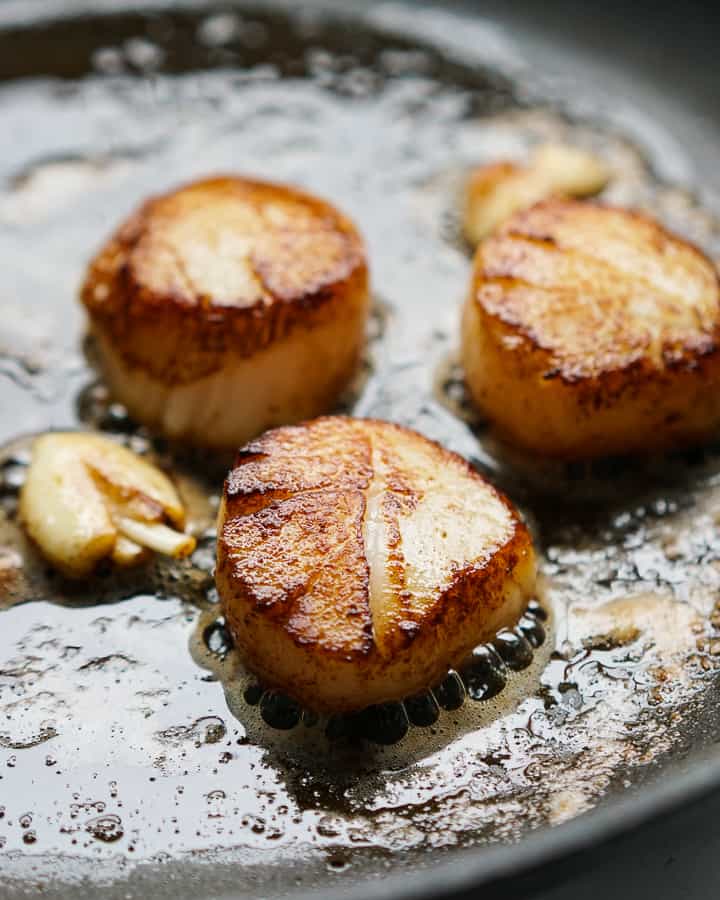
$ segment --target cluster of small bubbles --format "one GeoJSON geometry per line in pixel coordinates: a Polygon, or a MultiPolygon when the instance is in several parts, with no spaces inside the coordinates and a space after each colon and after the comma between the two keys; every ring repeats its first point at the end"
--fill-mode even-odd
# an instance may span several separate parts
{"type": "Polygon", "coordinates": [[[157,732],[156,736],[159,740],[171,744],[180,745],[187,741],[192,741],[197,749],[205,744],[216,744],[223,740],[228,732],[223,720],[217,716],[206,716],[196,720],[189,725],[172,726],[157,732]]]}
{"type": "Polygon", "coordinates": [[[266,830],[266,823],[262,817],[254,815],[245,815],[241,820],[242,827],[249,828],[252,833],[259,835],[264,834],[266,830]]]}
{"type": "Polygon", "coordinates": [[[95,50],[92,55],[92,64],[94,69],[102,75],[115,76],[124,74],[128,71],[147,75],[154,73],[162,66],[165,56],[163,49],[157,44],[144,37],[134,37],[125,41],[121,47],[109,46],[101,47],[95,50]]]}
{"type": "Polygon", "coordinates": [[[202,726],[202,742],[206,744],[214,744],[223,740],[226,735],[227,731],[225,724],[219,717],[208,717],[197,721],[196,726],[202,726]]]}
{"type": "MultiPolygon", "coordinates": [[[[440,684],[433,686],[431,690],[419,696],[408,698],[403,705],[406,721],[404,721],[402,710],[396,705],[373,711],[372,715],[376,716],[375,722],[366,722],[368,734],[378,733],[382,741],[392,737],[394,727],[396,733],[405,733],[408,723],[418,728],[431,729],[416,736],[409,732],[405,747],[412,745],[421,747],[426,756],[428,748],[433,747],[434,736],[436,731],[441,733],[443,728],[443,719],[439,720],[440,724],[436,730],[432,721],[436,715],[442,716],[441,709],[449,711],[458,710],[465,704],[474,711],[478,711],[477,716],[471,720],[475,724],[479,721],[486,722],[501,710],[507,711],[506,700],[508,704],[514,702],[515,692],[520,684],[524,692],[529,680],[516,679],[512,672],[513,666],[513,659],[521,661],[528,656],[523,650],[518,658],[516,652],[513,657],[503,661],[503,656],[510,653],[510,647],[500,646],[499,649],[489,644],[475,661],[476,667],[474,674],[474,692],[467,691],[463,682],[466,672],[464,667],[461,673],[450,671],[440,684]],[[497,705],[489,696],[493,692],[488,689],[488,667],[481,665],[479,660],[489,656],[492,663],[489,667],[492,671],[492,675],[497,678],[504,673],[507,683],[497,705]],[[467,699],[491,700],[483,708],[473,707],[467,699]],[[417,739],[416,744],[412,743],[417,739]]],[[[190,725],[184,724],[174,729],[166,729],[167,736],[163,738],[163,732],[153,731],[151,740],[168,742],[171,746],[165,746],[168,760],[175,751],[177,760],[187,757],[186,761],[188,769],[191,769],[190,758],[194,755],[211,766],[216,757],[220,763],[229,762],[227,758],[231,756],[219,742],[227,737],[222,728],[210,724],[209,730],[207,720],[197,720],[190,725]],[[205,751],[194,752],[191,745],[194,741],[196,747],[206,743],[215,744],[205,751]],[[217,740],[207,741],[208,733],[211,739],[214,735],[223,735],[217,740]]],[[[227,47],[229,56],[223,57],[216,54],[208,54],[208,58],[215,60],[229,58],[233,53],[242,65],[242,53],[238,52],[243,46],[248,46],[257,41],[274,36],[264,30],[264,26],[246,22],[244,18],[232,13],[221,13],[205,20],[198,28],[199,41],[211,50],[227,47]]],[[[328,43],[323,38],[322,30],[319,26],[313,31],[308,25],[307,34],[316,33],[320,36],[317,41],[319,51],[313,61],[319,78],[312,86],[314,91],[319,80],[326,79],[330,88],[361,96],[376,88],[372,74],[355,59],[347,55],[342,58],[338,54],[325,51],[325,56],[321,48],[328,43]]],[[[93,61],[96,69],[108,75],[121,74],[127,75],[134,69],[146,72],[153,72],[162,62],[162,54],[157,54],[157,47],[140,39],[139,43],[128,42],[117,47],[106,47],[96,52],[93,61]]],[[[120,405],[113,405],[105,387],[95,386],[95,400],[97,407],[93,416],[86,418],[81,415],[81,420],[95,427],[101,428],[126,441],[130,438],[135,439],[134,446],[141,452],[147,452],[149,448],[155,453],[165,453],[166,448],[156,441],[151,442],[144,434],[137,435],[133,425],[129,420],[125,411],[120,405]]],[[[541,685],[541,692],[537,698],[529,698],[542,705],[543,700],[560,707],[564,716],[569,715],[569,710],[578,709],[582,704],[584,683],[581,676],[572,675],[559,681],[560,687],[557,686],[560,676],[556,677],[555,672],[564,669],[565,658],[559,656],[554,661],[555,667],[547,684],[541,685]]],[[[206,704],[208,695],[193,695],[191,699],[192,706],[177,708],[175,691],[182,691],[185,698],[195,689],[191,685],[199,683],[199,679],[194,680],[183,670],[177,678],[177,683],[166,691],[167,696],[162,700],[162,705],[169,708],[164,712],[172,718],[162,720],[156,728],[164,728],[168,721],[188,723],[196,716],[216,708],[206,704]]],[[[147,573],[153,584],[144,584],[142,588],[133,588],[134,591],[141,590],[152,595],[154,585],[159,582],[167,589],[161,592],[163,597],[168,598],[182,597],[190,599],[203,610],[205,602],[216,603],[217,595],[213,588],[206,590],[207,581],[186,579],[184,573],[173,583],[170,578],[163,580],[163,576],[149,569],[147,573]]],[[[379,52],[381,57],[380,68],[382,72],[392,77],[420,72],[429,73],[430,67],[436,65],[429,53],[411,50],[397,50],[384,46],[389,42],[383,41],[383,47],[379,52]]],[[[458,417],[473,416],[472,430],[484,442],[486,438],[485,434],[480,435],[481,426],[475,414],[468,408],[463,409],[463,404],[467,405],[461,370],[457,365],[449,377],[445,378],[440,393],[445,393],[458,413],[458,417]]],[[[508,638],[510,645],[519,635],[533,648],[540,646],[545,640],[545,628],[543,624],[547,618],[545,611],[539,604],[535,610],[530,604],[529,615],[521,618],[513,631],[515,638],[508,638]]],[[[614,478],[617,473],[632,474],[631,464],[625,461],[615,460],[602,462],[576,470],[570,468],[567,473],[571,477],[575,476],[578,480],[590,477],[614,478]]],[[[136,815],[143,817],[146,825],[154,824],[160,826],[158,817],[162,814],[154,810],[154,797],[134,800],[132,792],[132,780],[128,775],[127,782],[123,781],[123,798],[128,805],[133,797],[132,810],[137,805],[136,815]]],[[[326,822],[322,827],[317,826],[317,833],[328,839],[342,836],[343,840],[360,843],[369,836],[365,827],[346,828],[336,823],[344,821],[339,815],[334,824],[326,822]]],[[[254,787],[252,779],[256,776],[260,777],[261,767],[264,774],[275,771],[273,762],[268,758],[253,771],[252,767],[253,763],[249,763],[249,771],[245,772],[246,763],[245,756],[250,757],[257,748],[240,747],[236,750],[238,765],[233,767],[232,775],[248,779],[254,787]]],[[[438,802],[437,794],[432,793],[439,787],[448,785],[450,776],[445,777],[444,764],[450,757],[443,757],[443,761],[439,766],[434,763],[427,767],[431,774],[421,788],[431,793],[425,796],[431,797],[436,804],[439,814],[442,815],[443,802],[438,802]],[[430,784],[434,778],[434,784],[430,784]]],[[[262,77],[267,80],[269,71],[268,67],[261,67],[251,71],[243,71],[238,65],[230,81],[221,83],[224,89],[227,85],[247,87],[249,94],[259,86],[252,83],[251,79],[260,77],[261,68],[265,70],[262,77]]],[[[431,346],[439,352],[447,352],[454,333],[447,326],[447,322],[437,323],[433,322],[432,328],[437,329],[431,346]],[[445,330],[441,333],[440,324],[445,330]]],[[[218,658],[223,658],[229,651],[225,645],[224,636],[215,628],[205,638],[205,645],[210,654],[216,654],[218,658]]],[[[243,822],[250,831],[255,823],[264,831],[265,839],[270,837],[273,827],[271,814],[254,817],[248,814],[243,822]]],[[[669,516],[678,511],[674,501],[658,500],[654,506],[648,505],[648,516],[669,516]]],[[[477,777],[483,781],[481,787],[485,788],[488,766],[500,771],[504,765],[502,753],[488,754],[487,759],[477,777]]],[[[537,782],[548,781],[547,768],[557,760],[548,758],[547,762],[535,763],[535,768],[527,767],[528,778],[533,774],[537,782]]],[[[192,770],[189,777],[186,769],[179,776],[189,778],[182,811],[185,816],[189,815],[187,807],[191,805],[196,785],[192,779],[192,770]]],[[[327,859],[327,864],[335,871],[341,871],[347,862],[346,856],[333,848],[327,859]]],[[[246,702],[250,705],[258,706],[265,692],[260,686],[252,685],[246,689],[246,702]]],[[[192,559],[192,564],[197,568],[202,568],[211,571],[212,565],[212,549],[207,547],[208,552],[200,554],[192,559]]],[[[82,834],[86,815],[99,815],[96,808],[92,811],[80,808],[72,826],[74,832],[82,834]]],[[[309,710],[301,710],[300,723],[302,727],[315,728],[320,724],[320,718],[309,710]]],[[[433,826],[434,830],[442,832],[445,825],[452,836],[458,835],[465,826],[456,821],[452,822],[447,818],[443,820],[443,826],[433,826]]],[[[172,667],[178,663],[177,659],[163,658],[160,664],[154,665],[152,677],[159,678],[160,670],[167,665],[172,677],[176,674],[172,667]]],[[[445,222],[445,236],[450,238],[450,232],[458,229],[457,215],[453,214],[437,217],[438,222],[442,218],[445,222]]],[[[397,295],[392,293],[391,287],[387,302],[397,301],[397,305],[393,312],[401,328],[405,313],[397,295]]],[[[350,738],[353,746],[358,743],[357,738],[362,736],[360,730],[354,731],[339,717],[340,730],[344,729],[344,735],[350,738]]],[[[422,156],[424,148],[423,143],[423,128],[417,128],[412,135],[412,144],[417,147],[418,159],[422,156]]],[[[698,639],[704,638],[702,645],[708,656],[716,649],[717,635],[713,634],[707,638],[703,635],[698,635],[698,639]]],[[[112,666],[108,665],[107,670],[103,668],[87,670],[86,674],[99,681],[105,676],[112,677],[112,666]]],[[[276,714],[279,708],[283,714],[283,701],[269,697],[264,705],[266,713],[271,708],[272,714],[276,714]]],[[[315,736],[300,734],[297,743],[293,734],[287,745],[300,746],[305,739],[310,745],[315,746],[315,736]]],[[[130,832],[128,827],[128,846],[124,848],[131,852],[139,853],[142,846],[139,842],[136,849],[135,843],[138,839],[134,832],[130,832]]],[[[239,745],[248,742],[248,736],[235,730],[227,745],[235,747],[235,742],[239,745]]],[[[236,803],[235,783],[228,787],[228,799],[226,803],[229,815],[234,814],[230,810],[236,803]]],[[[64,732],[57,743],[63,748],[58,755],[63,760],[69,758],[67,736],[64,732]]],[[[640,519],[634,512],[630,512],[623,528],[625,532],[635,528],[640,519]]],[[[378,756],[385,760],[390,758],[394,760],[401,758],[405,748],[392,752],[384,751],[378,756]]],[[[421,240],[417,240],[417,235],[413,233],[413,240],[418,246],[413,249],[416,260],[427,249],[421,240]]],[[[248,709],[248,729],[255,742],[251,722],[258,717],[258,711],[248,709]]],[[[390,161],[387,173],[387,180],[391,177],[397,180],[397,186],[400,187],[399,173],[398,169],[392,170],[390,161]]],[[[170,784],[169,790],[174,800],[179,800],[183,794],[183,787],[179,785],[176,798],[174,792],[174,784],[170,784]]],[[[307,824],[300,815],[292,815],[292,820],[299,828],[305,828],[307,824]]],[[[720,613],[716,609],[711,616],[711,625],[716,620],[715,628],[720,631],[720,613]]],[[[181,161],[182,145],[182,134],[179,134],[180,144],[174,141],[177,157],[177,161],[181,161]]],[[[378,364],[376,374],[379,378],[383,377],[381,350],[378,350],[378,364]]],[[[329,116],[325,118],[319,117],[323,127],[328,133],[332,130],[329,116]]],[[[462,770],[464,765],[450,760],[447,771],[462,770]]],[[[113,800],[117,799],[117,782],[110,782],[110,795],[113,800]]],[[[162,642],[163,637],[167,637],[167,632],[156,630],[152,634],[157,637],[157,646],[162,642]]],[[[142,678],[142,668],[135,669],[132,678],[125,676],[124,681],[135,682],[135,672],[138,678],[142,678]]],[[[530,809],[530,800],[513,798],[513,803],[523,804],[525,809],[530,809]]],[[[278,814],[286,815],[291,819],[287,805],[277,806],[278,814]]],[[[167,604],[163,604],[158,616],[158,620],[169,613],[167,604]]],[[[696,465],[696,460],[691,456],[683,459],[682,463],[691,466],[696,465]]],[[[269,92],[280,89],[272,85],[263,84],[261,90],[269,92]]],[[[153,793],[163,787],[163,779],[158,776],[158,783],[153,786],[153,793]]],[[[200,809],[205,813],[203,795],[207,788],[203,787],[200,797],[200,809]]],[[[462,129],[462,124],[457,122],[447,122],[452,129],[462,129]]],[[[397,245],[392,247],[393,252],[403,256],[403,248],[397,245]]],[[[148,32],[153,41],[160,41],[158,35],[152,32],[149,27],[148,32]]],[[[18,492],[19,483],[9,487],[9,497],[12,498],[10,491],[18,492]]],[[[23,765],[22,769],[26,769],[26,754],[19,754],[23,765]]],[[[616,542],[621,532],[619,531],[607,538],[616,542]]],[[[198,634],[204,636],[203,629],[206,621],[203,617],[198,634]]],[[[446,718],[452,718],[453,722],[462,721],[463,714],[446,718]]],[[[327,103],[338,104],[337,98],[328,96],[327,103]]],[[[279,61],[278,68],[273,70],[277,75],[281,68],[284,72],[283,62],[279,61]]],[[[350,795],[342,794],[343,802],[351,803],[350,795]]],[[[43,753],[41,749],[36,756],[42,766],[43,753]]],[[[168,449],[168,458],[177,452],[175,447],[168,449]]],[[[564,542],[574,550],[576,545],[573,541],[569,540],[564,542]]],[[[214,536],[210,528],[205,536],[211,541],[214,536]]],[[[104,204],[107,198],[99,191],[100,202],[104,204]]],[[[382,813],[378,818],[377,827],[382,829],[382,813]]],[[[141,640],[138,644],[138,656],[142,657],[141,640]]],[[[213,822],[213,827],[223,828],[223,823],[213,822]]],[[[127,91],[128,107],[131,105],[130,90],[127,91]]],[[[567,656],[567,660],[576,659],[569,650],[567,656]]],[[[373,316],[370,329],[375,329],[376,321],[373,316]]],[[[2,485],[2,476],[0,476],[0,495],[5,489],[2,485]]],[[[142,748],[141,738],[137,737],[137,747],[142,748]]],[[[372,183],[366,179],[363,183],[363,187],[367,183],[372,190],[372,183]]],[[[442,133],[444,141],[449,132],[443,129],[442,133]]],[[[202,463],[197,461],[196,470],[202,469],[202,463]]],[[[627,577],[636,578],[638,574],[634,571],[627,577]]],[[[94,89],[97,90],[97,83],[101,79],[94,79],[94,89]]],[[[218,687],[215,692],[218,698],[222,698],[218,687]]],[[[356,800],[355,810],[359,808],[361,801],[356,800]]],[[[280,734],[277,738],[281,743],[285,736],[280,734]]],[[[514,821],[522,819],[513,812],[514,821]]],[[[392,827],[400,831],[397,823],[393,822],[392,827]]],[[[422,814],[418,814],[414,821],[420,821],[422,814]]],[[[142,85],[143,91],[147,91],[148,84],[142,85]]],[[[129,814],[122,813],[127,823],[129,814]]],[[[116,742],[117,738],[113,732],[112,742],[116,742]]],[[[215,614],[216,610],[211,610],[208,617],[215,614]]],[[[3,811],[0,807],[0,819],[3,819],[3,811]]],[[[432,93],[428,92],[427,96],[432,101],[432,93]]],[[[427,121],[428,126],[432,127],[435,123],[427,121]]],[[[280,786],[279,790],[281,797],[284,788],[280,786]]],[[[216,94],[219,99],[221,91],[217,89],[216,94]]],[[[213,497],[211,502],[217,503],[217,497],[213,497]]],[[[183,567],[175,567],[175,575],[179,570],[183,567]]],[[[408,769],[408,778],[412,777],[412,772],[408,769]]],[[[703,665],[709,662],[703,656],[703,665]]],[[[232,668],[223,664],[223,670],[232,668]]],[[[95,845],[94,852],[102,849],[95,845]]],[[[69,617],[70,620],[77,613],[73,612],[69,617]]],[[[379,337],[382,333],[382,329],[378,327],[379,337]]],[[[202,771],[202,777],[206,776],[208,772],[202,771]]],[[[32,832],[31,827],[22,832],[32,832]]],[[[346,106],[346,100],[341,100],[342,105],[346,106]]],[[[366,104],[358,104],[358,110],[366,104]]],[[[108,615],[108,623],[114,613],[108,615]]],[[[367,791],[365,798],[373,793],[367,791]]],[[[203,124],[198,123],[198,132],[203,124]]],[[[577,663],[577,669],[581,667],[582,663],[577,663]]],[[[218,804],[222,806],[222,800],[217,800],[218,804]]],[[[84,845],[92,847],[94,842],[84,845]]],[[[238,148],[243,152],[248,148],[238,148]]],[[[371,718],[371,714],[367,714],[365,718],[371,718]]],[[[382,325],[378,317],[377,324],[382,325]]],[[[223,113],[223,120],[228,119],[223,113]]],[[[201,685],[203,690],[208,686],[201,685]]],[[[147,832],[154,830],[148,827],[147,832]]],[[[481,125],[485,129],[485,121],[481,125]]],[[[116,610],[123,605],[118,604],[116,610]]],[[[218,663],[217,670],[222,667],[218,663]]],[[[222,841],[218,839],[218,847],[222,841]]],[[[116,852],[121,848],[113,848],[116,852]]],[[[318,800],[318,806],[323,801],[318,800]]],[[[178,824],[175,819],[172,824],[178,824]]],[[[116,85],[109,85],[115,89],[116,85]]],[[[362,201],[360,207],[362,215],[362,201]]],[[[174,602],[174,598],[167,601],[174,602]]],[[[79,665],[79,661],[72,666],[79,665]]],[[[4,840],[0,839],[0,846],[4,840]]],[[[68,734],[72,733],[69,727],[68,734]]],[[[77,647],[77,652],[82,649],[77,647]]],[[[230,774],[226,771],[222,774],[230,774]]],[[[342,793],[338,792],[338,798],[342,793]]],[[[55,774],[51,773],[53,779],[55,774]]],[[[590,563],[589,568],[594,564],[590,563]]],[[[178,83],[182,80],[178,78],[178,83]]],[[[161,605],[156,603],[156,607],[161,605]]],[[[381,796],[380,791],[377,796],[381,796]]],[[[223,125],[227,124],[224,120],[223,125]]]]}
{"type": "Polygon", "coordinates": [[[70,805],[69,809],[70,819],[76,819],[83,813],[104,813],[106,804],[102,801],[98,801],[90,799],[80,802],[80,794],[73,793],[73,801],[70,805]]]}
{"type": "MultiPolygon", "coordinates": [[[[457,671],[450,669],[443,681],[431,689],[400,702],[392,702],[375,705],[357,712],[331,715],[324,723],[324,734],[331,742],[364,740],[381,745],[396,744],[405,737],[412,725],[418,728],[431,728],[439,722],[441,710],[454,711],[462,707],[467,697],[475,701],[488,701],[497,696],[506,686],[509,671],[520,672],[533,661],[533,651],[544,643],[546,636],[542,622],[547,619],[547,612],[537,600],[532,600],[515,628],[500,630],[492,643],[478,646],[457,671]]],[[[250,707],[258,706],[262,720],[275,730],[291,730],[302,722],[308,729],[320,724],[321,717],[281,692],[265,690],[261,684],[251,682],[244,687],[243,700],[250,707]]],[[[225,653],[224,625],[218,619],[205,628],[203,635],[206,646],[217,655],[225,653]]]]}
{"type": "Polygon", "coordinates": [[[112,843],[121,839],[124,834],[124,830],[121,818],[115,814],[108,814],[99,816],[88,821],[85,825],[85,830],[95,839],[105,843],[112,843]]]}

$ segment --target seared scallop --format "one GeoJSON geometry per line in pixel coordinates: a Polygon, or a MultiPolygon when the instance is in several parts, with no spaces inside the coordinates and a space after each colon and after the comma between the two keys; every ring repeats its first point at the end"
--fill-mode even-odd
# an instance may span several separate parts
{"type": "Polygon", "coordinates": [[[153,551],[176,557],[186,556],[195,549],[195,539],[183,532],[185,512],[181,499],[167,475],[129,450],[108,439],[93,434],[60,432],[43,435],[35,440],[30,463],[20,497],[20,517],[29,535],[52,565],[69,577],[80,578],[90,575],[101,560],[108,559],[119,566],[130,566],[146,560],[153,551]]]}
{"type": "Polygon", "coordinates": [[[120,228],[91,263],[81,294],[99,350],[101,364],[114,396],[126,406],[133,417],[172,438],[198,445],[233,449],[269,427],[292,422],[330,410],[355,373],[362,353],[368,305],[368,274],[363,243],[354,225],[330,204],[289,186],[231,177],[199,181],[148,201],[120,228]]]}
{"type": "Polygon", "coordinates": [[[526,165],[506,160],[483,165],[472,171],[466,185],[463,212],[463,228],[467,241],[474,247],[513,214],[541,200],[551,197],[580,198],[597,194],[608,184],[609,171],[598,157],[586,150],[568,145],[551,143],[539,145],[526,165]]]}
{"type": "Polygon", "coordinates": [[[216,579],[227,624],[247,666],[269,688],[280,690],[320,713],[348,711],[410,696],[439,682],[450,667],[459,665],[475,646],[518,620],[535,587],[535,560],[529,532],[510,503],[458,456],[408,429],[379,421],[327,416],[305,424],[273,430],[243,447],[226,482],[220,514],[216,579]]]}
{"type": "Polygon", "coordinates": [[[467,383],[475,402],[507,440],[530,451],[569,459],[638,452],[688,445],[712,437],[720,424],[720,284],[716,268],[703,253],[639,212],[587,203],[557,200],[544,202],[514,216],[502,229],[479,246],[462,325],[462,354],[467,383]]]}

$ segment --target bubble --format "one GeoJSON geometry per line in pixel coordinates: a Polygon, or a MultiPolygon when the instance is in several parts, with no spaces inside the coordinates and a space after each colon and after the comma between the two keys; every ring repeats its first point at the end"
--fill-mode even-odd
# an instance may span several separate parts
{"type": "Polygon", "coordinates": [[[264,692],[262,687],[257,684],[251,684],[244,690],[243,697],[246,703],[251,706],[255,706],[259,704],[264,692]]]}
{"type": "Polygon", "coordinates": [[[148,72],[159,68],[162,64],[164,60],[164,51],[159,46],[144,38],[132,38],[125,42],[124,47],[125,56],[132,66],[144,72],[148,72]]]}
{"type": "Polygon", "coordinates": [[[232,639],[228,630],[223,622],[217,620],[206,627],[203,633],[203,640],[210,651],[221,658],[226,656],[233,646],[232,639]]]}
{"type": "Polygon", "coordinates": [[[24,483],[27,472],[27,463],[16,459],[8,459],[0,467],[0,493],[10,494],[18,494],[24,483]]]}
{"type": "Polygon", "coordinates": [[[102,74],[109,75],[116,75],[122,73],[125,67],[125,62],[122,52],[116,48],[112,47],[103,47],[94,51],[92,57],[92,64],[95,69],[102,74]]]}
{"type": "Polygon", "coordinates": [[[221,13],[209,17],[202,22],[198,30],[198,38],[200,42],[210,47],[222,46],[236,39],[240,32],[240,22],[239,17],[231,13],[221,13]]]}
{"type": "Polygon", "coordinates": [[[533,648],[538,648],[544,643],[546,636],[545,628],[539,620],[533,616],[525,615],[518,622],[517,628],[527,640],[533,648]]]}
{"type": "Polygon", "coordinates": [[[399,741],[407,734],[409,727],[408,715],[401,703],[386,703],[369,707],[355,715],[354,731],[361,736],[374,743],[391,745],[399,741]]]}
{"type": "Polygon", "coordinates": [[[440,708],[436,699],[431,692],[428,692],[405,699],[404,704],[405,710],[410,721],[414,725],[421,727],[428,727],[436,723],[440,714],[440,708]]]}
{"type": "Polygon", "coordinates": [[[275,692],[266,692],[260,702],[260,712],[263,719],[269,726],[282,730],[288,730],[293,728],[299,723],[302,713],[302,709],[298,703],[285,695],[275,692]]]}
{"type": "Polygon", "coordinates": [[[514,671],[520,671],[526,668],[532,663],[533,657],[532,646],[522,633],[507,629],[498,633],[493,642],[498,653],[507,666],[514,671]]]}
{"type": "Polygon", "coordinates": [[[95,839],[105,843],[111,843],[117,841],[123,837],[124,833],[124,829],[120,817],[114,814],[109,814],[96,817],[87,822],[84,829],[95,839]]]}
{"type": "Polygon", "coordinates": [[[349,868],[351,864],[348,858],[338,853],[336,853],[328,858],[328,867],[335,872],[342,872],[349,868]]]}
{"type": "Polygon", "coordinates": [[[464,685],[458,673],[450,669],[446,677],[433,691],[439,705],[444,709],[448,711],[453,711],[459,709],[465,701],[466,694],[464,685]]]}
{"type": "Polygon", "coordinates": [[[485,644],[476,648],[461,670],[463,679],[468,695],[473,700],[487,700],[493,698],[502,691],[505,686],[507,679],[506,669],[503,661],[493,649],[485,644]]]}

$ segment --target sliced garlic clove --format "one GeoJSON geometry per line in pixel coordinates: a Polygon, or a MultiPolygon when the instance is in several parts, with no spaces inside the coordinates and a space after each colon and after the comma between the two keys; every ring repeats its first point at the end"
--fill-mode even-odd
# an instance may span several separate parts
{"type": "Polygon", "coordinates": [[[194,538],[160,523],[149,523],[127,518],[118,517],[117,525],[122,535],[134,542],[162,554],[176,558],[182,558],[192,553],[197,543],[194,538]]]}
{"type": "Polygon", "coordinates": [[[543,178],[552,192],[568,197],[579,198],[595,195],[605,188],[611,176],[606,165],[595,155],[582,149],[566,145],[550,143],[541,145],[533,155],[530,168],[543,178]]]}
{"type": "Polygon", "coordinates": [[[101,481],[104,493],[118,504],[131,504],[135,507],[134,514],[144,518],[165,517],[181,528],[185,522],[185,512],[180,498],[171,480],[159,469],[125,447],[97,435],[66,435],[82,439],[84,461],[92,470],[97,479],[101,481]]]}
{"type": "Polygon", "coordinates": [[[20,516],[30,536],[52,564],[69,577],[81,578],[90,574],[101,560],[108,557],[121,566],[135,565],[144,560],[152,550],[178,557],[186,555],[194,549],[195,539],[168,526],[167,522],[182,528],[186,515],[176,488],[164,473],[122,446],[101,436],[76,433],[53,433],[37,438],[20,501],[20,516]]]}
{"type": "Polygon", "coordinates": [[[20,514],[28,532],[52,564],[70,577],[82,577],[90,573],[100,560],[112,553],[118,534],[102,496],[89,470],[78,460],[76,444],[63,440],[62,434],[40,437],[34,444],[32,461],[21,493],[20,514]]]}
{"type": "Polygon", "coordinates": [[[473,246],[478,244],[516,212],[551,196],[571,198],[591,196],[601,191],[608,183],[610,174],[604,163],[588,151],[562,144],[544,144],[537,148],[526,167],[509,161],[502,161],[478,167],[471,174],[466,187],[463,220],[463,227],[466,238],[473,246]]]}

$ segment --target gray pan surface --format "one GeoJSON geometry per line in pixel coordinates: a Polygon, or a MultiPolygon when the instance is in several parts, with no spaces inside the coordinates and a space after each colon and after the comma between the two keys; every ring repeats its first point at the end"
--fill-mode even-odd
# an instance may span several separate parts
{"type": "Polygon", "coordinates": [[[0,8],[0,601],[0,896],[350,896],[448,896],[482,886],[484,895],[530,889],[541,866],[549,880],[578,865],[579,853],[716,790],[720,782],[716,672],[720,661],[720,451],[717,446],[647,461],[611,460],[583,468],[541,465],[502,448],[468,406],[456,360],[458,313],[470,267],[457,224],[458,192],[468,165],[502,156],[521,157],[534,142],[555,138],[593,147],[614,172],[606,199],[648,209],[720,260],[716,23],[704,9],[559,4],[541,12],[534,4],[262,4],[199,8],[191,4],[3,2],[0,8]],[[87,259],[118,221],[145,196],[197,175],[231,170],[299,183],[333,200],[357,220],[369,243],[375,299],[365,370],[341,409],[407,423],[463,454],[511,495],[525,512],[543,551],[543,598],[552,611],[546,643],[494,701],[466,705],[392,747],[329,745],[317,727],[273,733],[242,700],[246,679],[233,656],[206,646],[218,612],[212,581],[214,507],[224,464],[165,447],[128,420],[98,384],[75,295],[87,259]],[[176,475],[202,539],[192,561],[68,587],[47,571],[18,530],[15,506],[31,435],[50,428],[95,427],[156,458],[176,475]]]}

